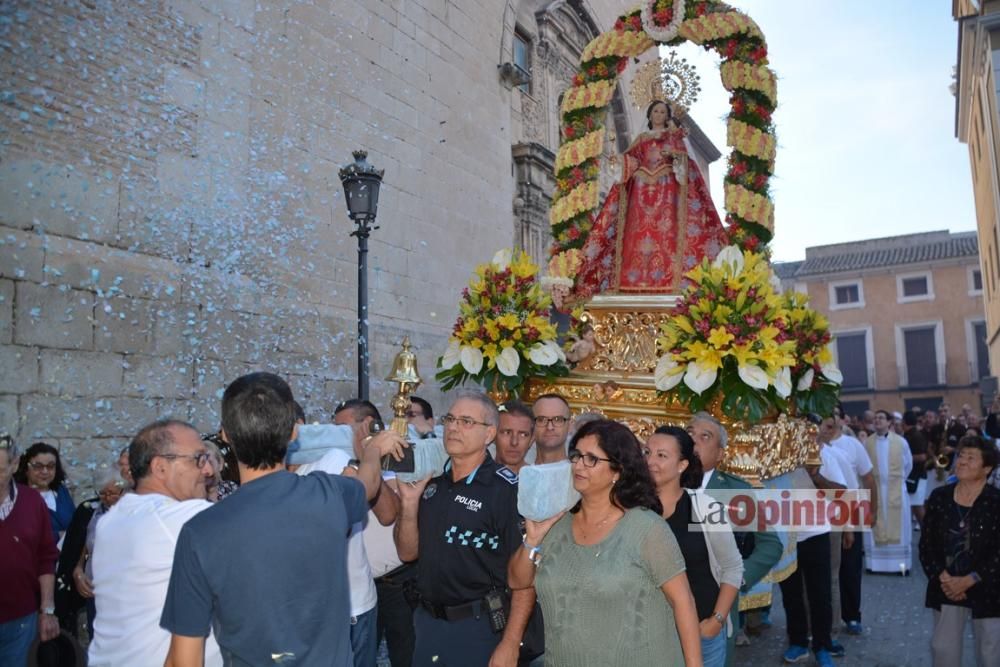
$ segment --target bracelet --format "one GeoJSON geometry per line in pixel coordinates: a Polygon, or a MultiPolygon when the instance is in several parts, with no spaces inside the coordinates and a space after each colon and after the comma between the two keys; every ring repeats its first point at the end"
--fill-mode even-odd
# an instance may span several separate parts
{"type": "Polygon", "coordinates": [[[724,617],[718,612],[716,611],[717,612],[713,612],[713,617],[720,625],[724,627],[726,624],[724,617]]]}
{"type": "Polygon", "coordinates": [[[527,543],[526,539],[522,539],[522,546],[528,550],[528,557],[529,561],[536,566],[538,565],[541,555],[542,550],[541,546],[533,546],[527,543]]]}

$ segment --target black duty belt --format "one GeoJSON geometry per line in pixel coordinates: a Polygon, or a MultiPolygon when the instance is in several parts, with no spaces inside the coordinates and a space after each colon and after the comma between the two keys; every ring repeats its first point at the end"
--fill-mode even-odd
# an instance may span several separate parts
{"type": "Polygon", "coordinates": [[[483,607],[482,600],[478,600],[453,606],[442,605],[433,603],[421,598],[420,604],[427,612],[435,618],[450,621],[457,621],[480,616],[483,611],[483,607]]]}

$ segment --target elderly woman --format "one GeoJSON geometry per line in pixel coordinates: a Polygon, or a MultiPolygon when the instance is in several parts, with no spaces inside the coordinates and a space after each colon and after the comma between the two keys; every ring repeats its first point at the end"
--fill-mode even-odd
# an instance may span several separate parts
{"type": "Polygon", "coordinates": [[[512,556],[509,569],[510,587],[517,590],[535,585],[545,621],[545,663],[547,667],[598,667],[684,664],[690,667],[702,664],[697,610],[686,578],[684,560],[675,538],[660,516],[661,508],[637,439],[625,426],[605,419],[584,424],[571,441],[569,459],[572,463],[574,488],[582,495],[579,503],[567,513],[542,522],[527,521],[523,549],[512,556]]]}
{"type": "Polygon", "coordinates": [[[737,598],[743,572],[743,561],[732,531],[725,525],[722,530],[703,531],[691,528],[708,516],[715,501],[700,490],[702,475],[701,463],[694,450],[694,441],[685,429],[672,426],[659,427],[648,440],[643,451],[663,509],[662,513],[677,540],[685,560],[687,576],[695,601],[698,615],[704,667],[723,667],[726,662],[727,637],[733,633],[729,617],[731,607],[737,598]]]}
{"type": "Polygon", "coordinates": [[[16,481],[34,488],[41,494],[49,510],[51,526],[57,543],[61,547],[61,540],[69,526],[75,510],[75,505],[72,497],[65,485],[66,475],[62,466],[58,450],[46,443],[39,442],[30,446],[21,457],[20,463],[15,474],[16,481]]]}
{"type": "Polygon", "coordinates": [[[985,439],[966,435],[959,441],[955,462],[956,482],[940,487],[933,492],[925,507],[925,516],[919,544],[919,558],[928,579],[925,605],[934,610],[934,627],[931,645],[934,667],[949,667],[962,664],[962,651],[966,625],[971,617],[975,638],[977,663],[980,667],[1000,665],[1000,492],[985,482],[998,463],[998,453],[994,445],[985,439]]]}
{"type": "Polygon", "coordinates": [[[93,624],[96,613],[92,580],[93,576],[91,564],[98,522],[118,501],[127,491],[128,483],[122,476],[118,467],[101,468],[95,476],[94,485],[98,492],[98,501],[87,524],[85,545],[73,571],[73,582],[78,594],[86,600],[88,634],[93,637],[93,624]]]}
{"type": "Polygon", "coordinates": [[[223,474],[226,467],[224,456],[214,440],[204,438],[206,449],[209,454],[213,470],[213,476],[206,484],[207,501],[215,503],[219,501],[236,491],[240,487],[237,483],[223,478],[223,474]]]}

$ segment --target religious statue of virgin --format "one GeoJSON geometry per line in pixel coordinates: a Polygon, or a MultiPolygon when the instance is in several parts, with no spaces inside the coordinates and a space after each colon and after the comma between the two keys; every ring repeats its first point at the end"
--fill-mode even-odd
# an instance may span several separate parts
{"type": "Polygon", "coordinates": [[[582,300],[599,293],[678,293],[683,274],[707,256],[712,257],[726,244],[726,234],[709,194],[707,185],[694,160],[689,158],[685,142],[686,131],[675,118],[675,112],[666,100],[653,100],[646,110],[647,130],[639,135],[623,155],[622,180],[612,188],[595,219],[582,253],[582,264],[577,274],[573,300],[582,300]]]}

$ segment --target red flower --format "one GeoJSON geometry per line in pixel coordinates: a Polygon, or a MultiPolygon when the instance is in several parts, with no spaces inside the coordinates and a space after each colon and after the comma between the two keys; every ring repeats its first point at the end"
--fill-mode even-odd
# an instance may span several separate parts
{"type": "Polygon", "coordinates": [[[727,58],[732,58],[736,53],[738,46],[738,42],[734,39],[730,39],[726,44],[724,50],[724,56],[727,58]]]}
{"type": "Polygon", "coordinates": [[[759,240],[756,236],[748,235],[745,241],[745,245],[747,249],[752,251],[757,248],[759,244],[759,240]]]}
{"type": "Polygon", "coordinates": [[[580,232],[577,227],[571,227],[568,231],[568,235],[571,240],[575,240],[579,238],[580,232]]]}
{"type": "Polygon", "coordinates": [[[658,11],[653,14],[654,23],[658,25],[663,26],[668,25],[672,18],[672,10],[668,9],[664,9],[659,11],[658,11]]]}
{"type": "Polygon", "coordinates": [[[760,47],[751,52],[750,56],[754,62],[758,63],[766,59],[768,54],[766,46],[762,44],[760,47]]]}
{"type": "Polygon", "coordinates": [[[564,134],[567,139],[572,139],[575,135],[575,131],[573,127],[571,126],[567,126],[564,130],[564,134]]]}
{"type": "Polygon", "coordinates": [[[642,30],[642,19],[639,13],[632,15],[629,19],[629,21],[634,30],[638,31],[642,30]]]}
{"type": "Polygon", "coordinates": [[[731,177],[737,178],[743,175],[747,170],[747,166],[744,162],[738,161],[733,163],[733,165],[730,171],[731,177]]]}
{"type": "Polygon", "coordinates": [[[707,12],[707,3],[699,3],[695,8],[695,13],[697,17],[703,17],[707,12]]]}
{"type": "Polygon", "coordinates": [[[592,130],[594,126],[594,120],[593,116],[587,116],[584,121],[584,124],[588,131],[592,130]]]}
{"type": "Polygon", "coordinates": [[[620,58],[616,66],[618,74],[622,72],[626,69],[628,60],[625,58],[620,58]]]}
{"type": "Polygon", "coordinates": [[[762,189],[767,183],[767,176],[764,174],[758,174],[754,180],[754,187],[757,189],[762,189]]]}
{"type": "Polygon", "coordinates": [[[573,81],[573,85],[576,86],[582,86],[584,83],[584,78],[582,74],[578,74],[574,76],[573,81]]]}
{"type": "Polygon", "coordinates": [[[619,33],[623,32],[625,28],[625,24],[621,17],[614,23],[614,30],[619,33]]]}

